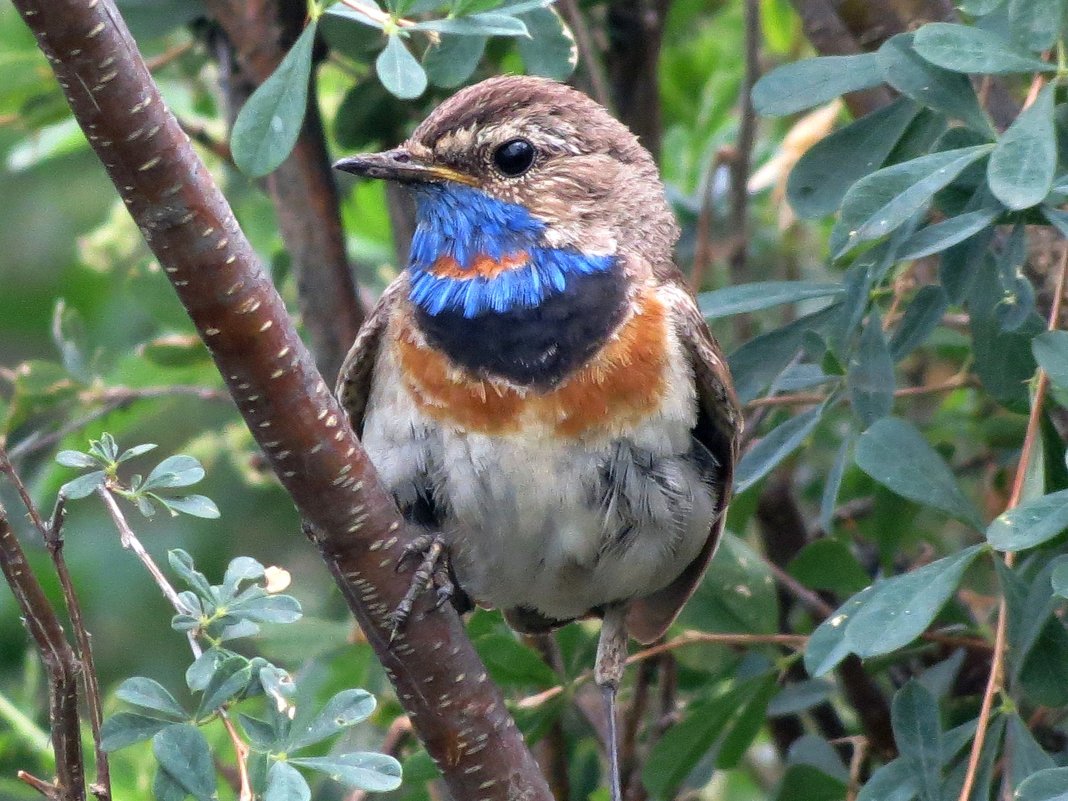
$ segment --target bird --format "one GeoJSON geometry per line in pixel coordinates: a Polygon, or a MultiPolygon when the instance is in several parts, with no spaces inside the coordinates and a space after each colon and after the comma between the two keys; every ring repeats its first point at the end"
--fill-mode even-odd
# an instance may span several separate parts
{"type": "Polygon", "coordinates": [[[742,422],[727,363],[671,253],[680,233],[653,158],[626,126],[584,93],[559,82],[530,76],[498,76],[464,88],[439,104],[402,144],[387,151],[349,156],[334,164],[339,171],[403,184],[414,198],[417,218],[407,266],[389,285],[364,323],[341,369],[335,392],[367,454],[406,518],[422,532],[408,551],[421,557],[410,590],[398,608],[393,625],[402,626],[417,593],[436,586],[439,604],[449,599],[462,611],[474,604],[501,609],[509,626],[522,633],[546,632],[579,618],[602,618],[594,675],[608,714],[609,787],[614,800],[620,797],[615,705],[630,637],[647,644],[662,637],[700,581],[723,531],[742,422]]]}

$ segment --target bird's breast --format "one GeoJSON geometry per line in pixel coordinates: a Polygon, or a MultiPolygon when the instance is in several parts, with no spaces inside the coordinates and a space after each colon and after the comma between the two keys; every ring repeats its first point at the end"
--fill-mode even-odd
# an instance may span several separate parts
{"type": "MultiPolygon", "coordinates": [[[[644,288],[628,301],[623,294],[615,303],[612,294],[626,292],[621,285],[596,291],[562,292],[552,296],[563,306],[549,305],[505,315],[444,320],[438,315],[426,321],[418,313],[399,319],[392,345],[401,375],[411,398],[424,414],[440,423],[472,432],[501,435],[542,430],[546,435],[573,438],[617,436],[658,411],[668,391],[670,347],[668,310],[652,288],[644,288]],[[478,369],[474,366],[506,358],[518,367],[512,371],[478,369]]],[[[606,273],[581,277],[585,281],[606,281],[606,273]]]]}

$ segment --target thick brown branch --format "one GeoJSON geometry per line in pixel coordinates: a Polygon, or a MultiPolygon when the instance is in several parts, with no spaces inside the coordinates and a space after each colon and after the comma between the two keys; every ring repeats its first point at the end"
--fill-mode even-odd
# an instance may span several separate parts
{"type": "Polygon", "coordinates": [[[545,782],[464,632],[461,621],[450,609],[428,614],[426,604],[419,604],[404,633],[390,643],[388,614],[404,594],[408,578],[393,571],[405,540],[404,523],[349,427],[344,414],[296,334],[285,309],[223,197],[160,96],[112,0],[15,0],[15,5],[37,37],[76,116],[212,354],[239,409],[280,480],[315,533],[316,541],[344,596],[396,688],[401,701],[456,799],[550,799],[545,782]]]}
{"type": "Polygon", "coordinates": [[[56,760],[56,782],[51,786],[27,775],[22,779],[55,801],[85,801],[84,767],[79,724],[77,677],[79,667],[74,652],[66,638],[59,618],[32,570],[8,521],[6,510],[0,505],[0,568],[17,601],[22,617],[44,663],[49,681],[49,709],[53,749],[56,760]]]}

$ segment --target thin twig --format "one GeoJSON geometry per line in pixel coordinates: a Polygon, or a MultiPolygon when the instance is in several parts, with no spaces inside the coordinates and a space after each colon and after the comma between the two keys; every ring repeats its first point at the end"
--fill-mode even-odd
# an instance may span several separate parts
{"type": "MultiPolygon", "coordinates": [[[[120,536],[120,542],[124,548],[133,552],[146,568],[166,599],[178,613],[188,613],[187,609],[181,602],[177,592],[144,547],[126,519],[112,492],[113,486],[103,485],[98,488],[98,493],[104,501],[106,507],[120,536]]],[[[253,797],[250,778],[246,766],[246,758],[249,750],[247,744],[243,742],[234,727],[226,709],[220,707],[218,711],[221,719],[234,746],[237,759],[237,768],[239,780],[239,801],[252,801],[253,797]]],[[[199,659],[204,652],[193,631],[186,631],[187,637],[194,658],[199,659]]]]}
{"type": "MultiPolygon", "coordinates": [[[[732,646],[746,646],[770,644],[787,646],[799,650],[804,648],[808,640],[807,636],[782,634],[714,633],[694,631],[686,631],[674,639],[655,645],[629,656],[624,664],[629,666],[682,647],[698,643],[718,644],[732,646]]],[[[566,689],[574,688],[593,679],[593,671],[584,671],[566,685],[559,685],[537,694],[520,699],[516,704],[517,708],[524,709],[535,708],[559,695],[566,689]]]]}
{"type": "Polygon", "coordinates": [[[65,517],[65,498],[58,495],[51,519],[46,522],[41,515],[21,477],[14,468],[4,447],[0,444],[0,472],[6,473],[16,489],[31,520],[45,542],[60,584],[75,640],[75,654],[81,666],[80,672],[87,705],[94,746],[95,762],[95,780],[89,790],[101,801],[107,801],[112,797],[108,754],[102,747],[101,729],[103,720],[101,694],[91,644],[91,640],[63,551],[62,525],[65,517]]]}
{"type": "Polygon", "coordinates": [[[170,64],[193,49],[194,45],[194,41],[188,41],[174,46],[155,56],[145,59],[145,63],[149,70],[154,72],[170,64]]]}
{"type": "Polygon", "coordinates": [[[216,388],[178,384],[180,385],[141,388],[111,387],[100,390],[87,390],[79,395],[80,402],[87,404],[102,403],[100,407],[72,420],[55,431],[43,436],[31,435],[8,450],[8,457],[15,462],[25,456],[52,446],[71,434],[83,429],[97,420],[136,401],[156,399],[174,396],[191,396],[204,400],[230,401],[228,392],[216,388]]]}
{"type": "Polygon", "coordinates": [[[731,147],[721,147],[716,150],[703,178],[703,187],[701,204],[696,225],[696,239],[689,279],[691,289],[695,292],[700,291],[708,269],[715,260],[717,253],[713,241],[713,230],[715,210],[714,195],[716,174],[726,164],[732,164],[736,156],[736,150],[731,147]]]}
{"type": "MultiPolygon", "coordinates": [[[[990,671],[981,706],[976,733],[973,740],[964,782],[959,797],[960,801],[969,801],[976,778],[983,747],[990,719],[994,698],[1003,687],[1005,658],[1007,647],[1007,629],[1008,609],[1006,597],[1003,591],[998,604],[998,621],[995,633],[994,647],[990,671]]],[[[1042,412],[1048,389],[1048,376],[1040,366],[1037,371],[1037,380],[1026,431],[1009,501],[1005,511],[1015,508],[1021,499],[1027,472],[1038,435],[1042,412]]],[[[1056,330],[1059,324],[1060,312],[1068,274],[1068,240],[1062,243],[1062,251],[1055,291],[1048,320],[1048,330],[1056,330]]],[[[1011,569],[1015,561],[1015,554],[1007,550],[1004,554],[1005,565],[1011,569]]]]}
{"type": "MultiPolygon", "coordinates": [[[[900,388],[894,391],[894,398],[923,396],[956,390],[977,385],[977,379],[971,375],[959,375],[936,384],[900,388]]],[[[808,405],[817,405],[826,400],[827,395],[820,393],[792,393],[754,399],[745,405],[747,409],[770,407],[808,405]]],[[[841,399],[848,402],[848,397],[843,395],[841,399]]]]}

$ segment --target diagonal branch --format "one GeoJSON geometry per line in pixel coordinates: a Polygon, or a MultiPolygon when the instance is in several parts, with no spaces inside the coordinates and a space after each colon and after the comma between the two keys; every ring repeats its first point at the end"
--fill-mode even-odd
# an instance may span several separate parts
{"type": "Polygon", "coordinates": [[[387,615],[405,593],[407,581],[392,570],[407,537],[404,523],[292,325],[285,308],[221,194],[159,94],[112,0],[13,0],[39,41],[79,122],[208,347],[240,411],[281,482],[313,530],[314,539],[345,598],[397,690],[398,696],[456,798],[546,800],[551,797],[538,769],[456,616],[450,609],[427,615],[428,604],[418,605],[405,633],[390,643],[387,615]]]}

